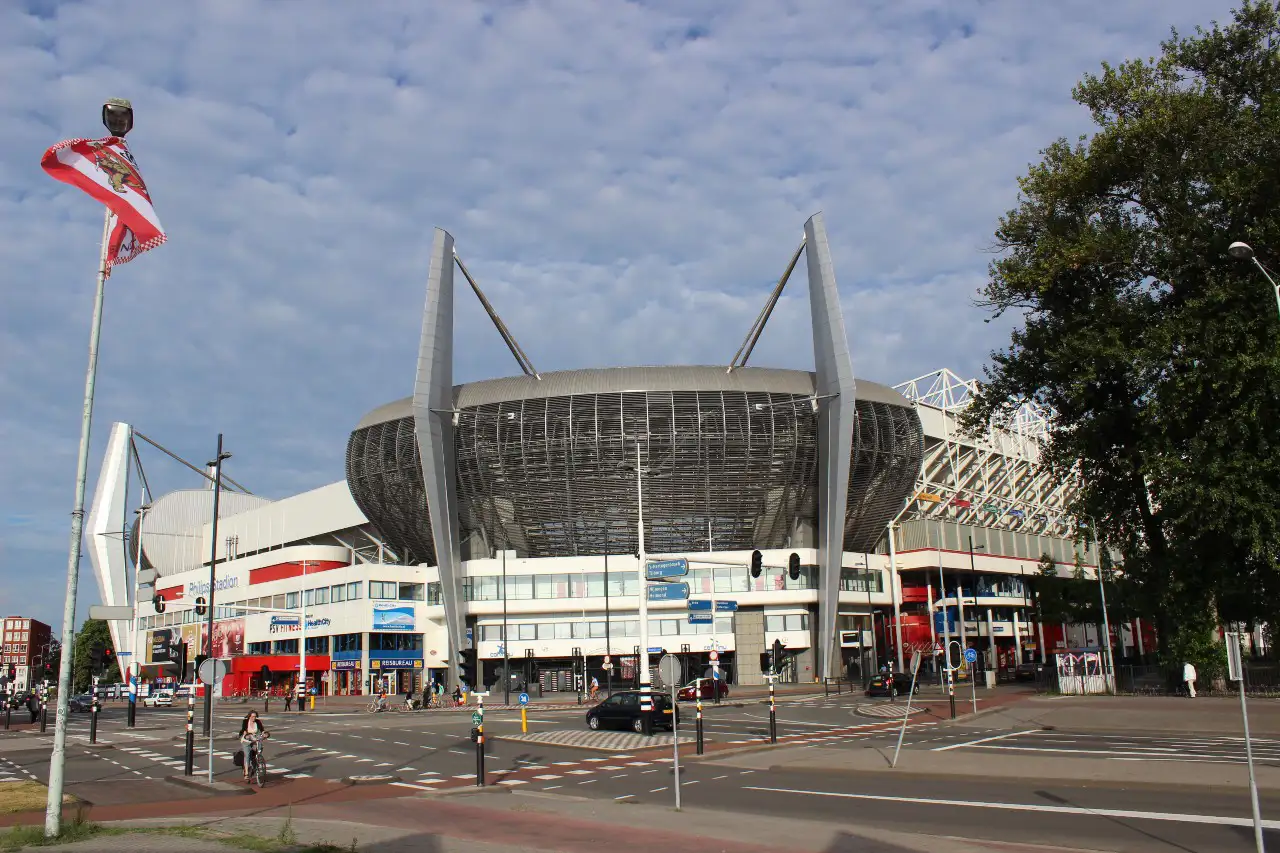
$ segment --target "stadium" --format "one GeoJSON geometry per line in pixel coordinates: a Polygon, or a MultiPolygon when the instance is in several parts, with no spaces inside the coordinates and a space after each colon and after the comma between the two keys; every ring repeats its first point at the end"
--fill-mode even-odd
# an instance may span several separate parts
{"type": "MultiPolygon", "coordinates": [[[[430,679],[451,683],[465,650],[475,650],[483,683],[554,690],[578,690],[584,677],[623,682],[635,679],[642,659],[665,652],[680,656],[689,678],[717,669],[731,683],[761,683],[775,640],[786,649],[780,675],[790,681],[861,677],[882,665],[901,667],[916,648],[928,655],[952,639],[981,652],[980,666],[1003,678],[1056,646],[1097,644],[1100,638],[1041,623],[1024,578],[1047,555],[1066,569],[1093,567],[1092,552],[1068,537],[1073,480],[1055,481],[1037,466],[1045,419],[1032,406],[977,439],[960,435],[956,421],[974,387],[944,370],[891,387],[855,378],[825,229],[820,214],[805,223],[805,236],[735,357],[727,365],[597,368],[540,374],[492,307],[442,229],[434,234],[413,393],[352,420],[344,479],[302,494],[268,501],[223,476],[215,531],[211,483],[158,496],[147,494],[139,441],[157,443],[123,422],[113,428],[89,518],[90,552],[104,604],[135,604],[136,619],[110,623],[118,652],[153,683],[178,678],[176,642],[206,643],[194,599],[214,595],[214,652],[231,663],[223,692],[261,689],[264,667],[277,683],[302,677],[319,693],[419,690],[430,679]],[[455,271],[477,295],[522,370],[517,376],[453,384],[455,271]],[[800,259],[806,268],[814,347],[814,371],[747,366],[752,350],[800,259]],[[686,558],[687,599],[648,599],[648,655],[637,644],[642,550],[647,558],[686,558]],[[693,615],[692,600],[712,600],[713,617],[693,615]],[[760,574],[748,570],[754,550],[763,554],[760,574]]],[[[1141,651],[1144,630],[1127,624],[1115,631],[1117,649],[1141,651]]]]}

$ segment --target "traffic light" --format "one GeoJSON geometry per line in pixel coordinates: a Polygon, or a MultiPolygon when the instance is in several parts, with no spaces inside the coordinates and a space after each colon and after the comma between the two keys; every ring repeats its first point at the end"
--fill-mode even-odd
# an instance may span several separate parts
{"type": "Polygon", "coordinates": [[[799,580],[800,576],[800,557],[798,553],[791,553],[789,560],[788,574],[790,579],[794,581],[799,580]]]}
{"type": "Polygon", "coordinates": [[[152,599],[153,606],[156,614],[162,614],[165,610],[165,599],[157,593],[152,599]]]}
{"type": "Polygon", "coordinates": [[[271,683],[272,675],[270,667],[264,664],[261,668],[260,674],[264,685],[269,687],[271,683]]]}
{"type": "Polygon", "coordinates": [[[177,645],[177,654],[179,667],[178,674],[179,679],[185,681],[185,675],[188,662],[189,650],[189,644],[185,641],[180,641],[177,645]]]}
{"type": "Polygon", "coordinates": [[[751,560],[751,566],[750,570],[752,578],[760,578],[762,571],[762,553],[758,550],[752,551],[751,560]]]}
{"type": "Polygon", "coordinates": [[[114,660],[114,651],[109,648],[103,649],[102,660],[104,671],[109,671],[114,660]]]}
{"type": "Polygon", "coordinates": [[[464,649],[459,653],[460,673],[461,680],[474,688],[477,684],[476,675],[476,649],[464,649]]]}
{"type": "Polygon", "coordinates": [[[16,665],[10,664],[7,669],[7,677],[9,681],[14,681],[16,678],[16,665]]]}
{"type": "Polygon", "coordinates": [[[103,649],[97,645],[90,648],[90,673],[98,671],[102,666],[103,662],[103,649]]]}
{"type": "Polygon", "coordinates": [[[194,609],[196,615],[201,616],[205,615],[207,611],[207,603],[205,597],[196,597],[194,609]]]}
{"type": "Polygon", "coordinates": [[[775,639],[772,645],[771,656],[771,669],[775,674],[780,670],[782,663],[784,646],[780,640],[775,639]]]}
{"type": "Polygon", "coordinates": [[[201,654],[197,654],[194,659],[194,662],[197,674],[198,674],[200,667],[203,663],[208,657],[208,655],[201,654]]]}

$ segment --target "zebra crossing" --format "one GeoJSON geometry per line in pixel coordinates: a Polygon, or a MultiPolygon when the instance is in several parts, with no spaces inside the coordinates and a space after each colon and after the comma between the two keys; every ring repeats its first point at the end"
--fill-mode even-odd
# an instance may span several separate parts
{"type": "MultiPolygon", "coordinates": [[[[499,736],[499,740],[537,743],[614,752],[623,752],[672,746],[677,737],[668,733],[656,733],[650,736],[631,732],[614,732],[583,730],[555,730],[543,732],[499,736]]],[[[695,738],[682,732],[678,737],[678,743],[693,743],[695,738]]]]}
{"type": "Polygon", "coordinates": [[[29,771],[12,761],[7,759],[0,758],[0,784],[8,782],[38,781],[37,777],[29,771]]]}

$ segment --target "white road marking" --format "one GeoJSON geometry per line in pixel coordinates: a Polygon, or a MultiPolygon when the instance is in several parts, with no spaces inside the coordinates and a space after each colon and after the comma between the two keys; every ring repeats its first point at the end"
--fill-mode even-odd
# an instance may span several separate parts
{"type": "Polygon", "coordinates": [[[390,784],[395,786],[408,788],[417,790],[428,791],[433,789],[425,786],[410,783],[400,782],[391,782],[390,784]]]}
{"type": "MultiPolygon", "coordinates": [[[[755,790],[765,792],[917,804],[1078,815],[1243,827],[1252,827],[1252,819],[1213,815],[1155,812],[1121,809],[1092,808],[1056,805],[957,800],[816,791],[750,786],[743,786],[747,790],[755,790]]],[[[1263,828],[1274,830],[1280,829],[1280,820],[1262,820],[1263,828]]]]}
{"type": "Polygon", "coordinates": [[[1031,734],[1041,730],[1025,730],[1017,732],[1010,732],[1000,735],[993,736],[970,741],[966,741],[932,749],[931,751],[948,751],[960,748],[967,747],[1011,737],[1022,735],[1031,734]]]}
{"type": "Polygon", "coordinates": [[[625,794],[614,798],[616,801],[631,798],[635,796],[632,794],[625,794]]]}
{"type": "Polygon", "coordinates": [[[667,786],[665,786],[649,790],[650,793],[654,793],[663,791],[667,790],[667,786]]]}
{"type": "Polygon", "coordinates": [[[995,746],[979,746],[980,749],[1079,754],[1093,755],[1117,759],[1126,758],[1130,760],[1158,760],[1206,763],[1239,763],[1245,761],[1245,757],[1235,757],[1227,755],[1201,755],[1190,753],[1154,753],[1143,750],[1096,750],[1047,747],[1022,747],[1010,745],[997,745],[995,746]]]}
{"type": "Polygon", "coordinates": [[[538,775],[532,778],[539,780],[544,781],[549,781],[558,779],[563,778],[559,775],[553,774],[541,774],[543,775],[538,775]]]}

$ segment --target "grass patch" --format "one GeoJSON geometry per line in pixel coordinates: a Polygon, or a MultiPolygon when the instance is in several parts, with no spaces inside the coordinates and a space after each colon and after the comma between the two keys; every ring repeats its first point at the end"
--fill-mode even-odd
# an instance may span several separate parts
{"type": "MultiPolygon", "coordinates": [[[[7,782],[0,785],[0,814],[9,814],[27,811],[44,811],[48,794],[46,785],[36,782],[24,781],[22,782],[7,782]]],[[[63,803],[70,805],[78,802],[73,796],[64,794],[63,803]]]]}
{"type": "Polygon", "coordinates": [[[83,820],[80,814],[71,820],[64,822],[62,834],[54,839],[45,839],[43,826],[16,826],[0,835],[0,853],[8,853],[26,848],[55,846],[100,837],[145,835],[203,839],[217,842],[237,850],[246,850],[255,853],[349,853],[356,849],[354,841],[350,849],[327,844],[299,847],[295,841],[264,837],[246,833],[230,834],[196,826],[152,827],[108,827],[83,820]]]}

